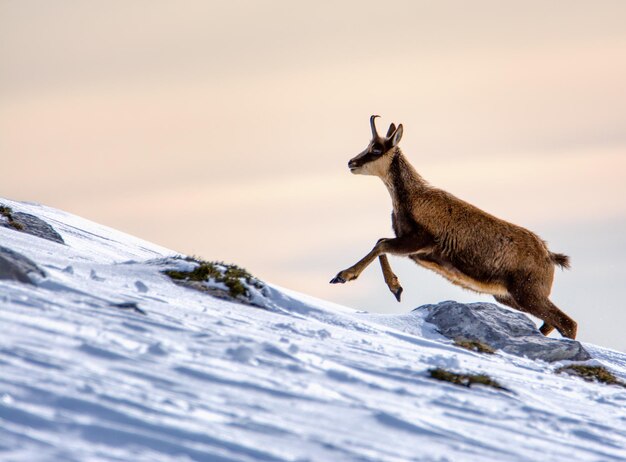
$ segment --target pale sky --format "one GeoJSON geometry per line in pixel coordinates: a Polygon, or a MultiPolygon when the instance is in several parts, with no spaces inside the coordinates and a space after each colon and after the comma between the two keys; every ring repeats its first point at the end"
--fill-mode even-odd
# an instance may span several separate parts
{"type": "Polygon", "coordinates": [[[331,277],[366,254],[380,237],[391,237],[389,196],[379,179],[350,175],[346,163],[369,142],[368,116],[379,113],[381,132],[391,121],[405,125],[401,148],[424,178],[493,214],[533,230],[549,242],[551,250],[571,255],[573,266],[569,272],[557,272],[552,300],[579,322],[579,339],[626,350],[624,298],[626,273],[626,1],[329,2],[257,1],[58,1],[0,0],[0,149],[2,172],[0,196],[48,204],[130,233],[186,254],[238,263],[267,281],[361,309],[377,312],[405,312],[417,306],[449,299],[472,301],[491,299],[464,291],[407,260],[390,259],[405,289],[400,305],[388,291],[375,264],[356,281],[339,287],[327,284],[331,277]]]}

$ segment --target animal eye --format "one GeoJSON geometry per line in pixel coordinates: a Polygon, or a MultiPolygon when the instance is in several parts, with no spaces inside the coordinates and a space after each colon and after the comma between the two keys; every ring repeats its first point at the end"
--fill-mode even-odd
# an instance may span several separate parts
{"type": "Polygon", "coordinates": [[[372,152],[375,154],[381,154],[382,152],[382,148],[378,146],[376,146],[372,148],[372,152]]]}

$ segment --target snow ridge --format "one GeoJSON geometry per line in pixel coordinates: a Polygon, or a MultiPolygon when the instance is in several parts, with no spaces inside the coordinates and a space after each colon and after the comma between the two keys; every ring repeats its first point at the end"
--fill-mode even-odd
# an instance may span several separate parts
{"type": "MultiPolygon", "coordinates": [[[[382,315],[362,313],[267,284],[261,294],[269,304],[262,308],[220,299],[176,284],[163,273],[174,252],[55,209],[1,199],[0,204],[42,218],[62,236],[66,246],[0,226],[0,243],[34,261],[47,275],[31,275],[34,285],[0,280],[0,460],[7,461],[572,461],[626,461],[626,390],[553,373],[563,362],[551,364],[501,353],[484,355],[453,346],[417,313],[382,315]],[[489,374],[511,392],[481,387],[463,388],[428,378],[427,369],[434,368],[489,374]],[[134,304],[144,312],[121,308],[134,304]]],[[[624,381],[626,377],[626,354],[587,344],[593,363],[604,365],[624,381]]]]}

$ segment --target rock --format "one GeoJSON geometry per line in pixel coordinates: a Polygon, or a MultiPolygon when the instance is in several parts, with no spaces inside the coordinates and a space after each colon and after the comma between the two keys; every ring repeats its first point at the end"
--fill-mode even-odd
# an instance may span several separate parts
{"type": "Polygon", "coordinates": [[[583,361],[590,359],[590,355],[579,342],[569,339],[558,339],[547,337],[540,333],[536,326],[525,314],[507,309],[491,303],[478,303],[464,304],[452,301],[447,301],[434,305],[426,305],[413,310],[422,314],[426,322],[433,324],[442,335],[453,340],[461,338],[481,342],[497,350],[501,350],[509,354],[552,362],[564,360],[583,361]]]}
{"type": "Polygon", "coordinates": [[[18,281],[24,283],[32,283],[28,273],[35,273],[45,277],[44,271],[39,268],[33,261],[22,255],[6,247],[0,246],[0,280],[9,280],[18,281]]]}
{"type": "Polygon", "coordinates": [[[64,240],[56,230],[46,222],[36,216],[27,213],[19,212],[15,212],[10,208],[0,203],[0,226],[22,232],[59,243],[64,244],[64,240]]]}
{"type": "Polygon", "coordinates": [[[36,216],[27,213],[19,212],[11,213],[14,222],[21,226],[20,231],[29,234],[55,242],[64,244],[64,241],[60,234],[49,224],[36,216]]]}

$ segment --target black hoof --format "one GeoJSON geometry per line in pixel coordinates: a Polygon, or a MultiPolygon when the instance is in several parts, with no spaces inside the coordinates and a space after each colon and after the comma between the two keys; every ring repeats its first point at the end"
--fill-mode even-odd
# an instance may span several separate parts
{"type": "Polygon", "coordinates": [[[401,295],[403,291],[403,289],[404,288],[400,287],[394,292],[393,293],[398,302],[401,302],[401,295]]]}
{"type": "Polygon", "coordinates": [[[330,283],[333,284],[342,283],[342,284],[346,282],[342,277],[338,276],[337,276],[331,280],[330,283]]]}

